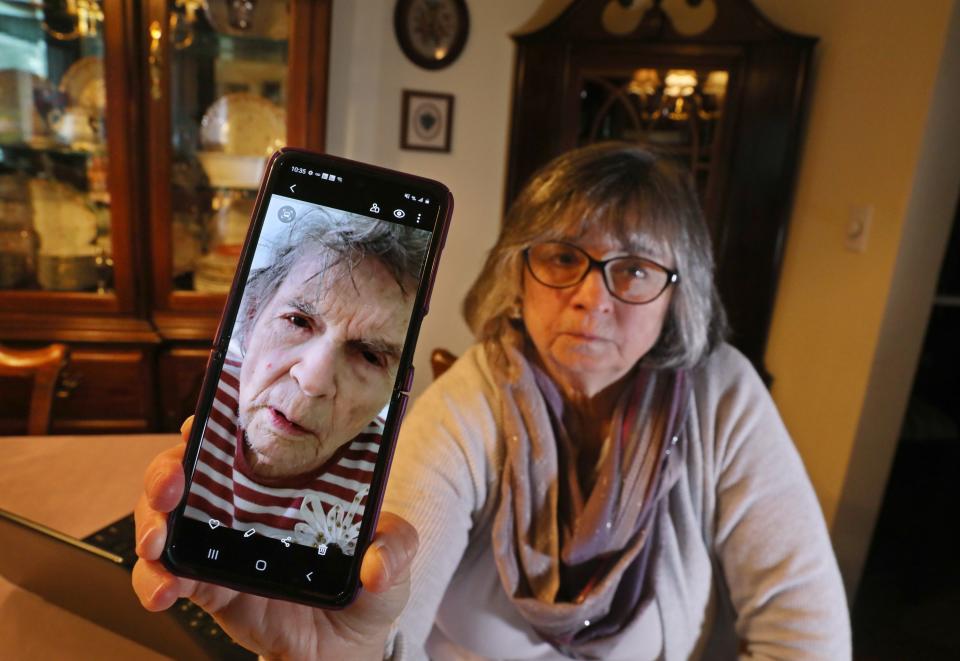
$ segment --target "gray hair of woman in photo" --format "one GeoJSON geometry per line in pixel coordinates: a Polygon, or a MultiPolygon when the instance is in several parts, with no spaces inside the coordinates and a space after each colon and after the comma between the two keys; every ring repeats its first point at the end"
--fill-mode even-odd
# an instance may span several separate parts
{"type": "Polygon", "coordinates": [[[241,347],[245,348],[247,334],[254,326],[262,310],[267,306],[299,259],[308,258],[315,261],[317,270],[313,277],[321,277],[328,268],[345,263],[348,275],[366,259],[376,259],[387,269],[399,286],[404,296],[414,296],[429,245],[431,234],[421,229],[344,212],[332,212],[322,209],[312,209],[292,222],[288,231],[281,234],[271,247],[272,253],[267,265],[250,273],[237,318],[236,335],[241,347]]]}
{"type": "Polygon", "coordinates": [[[651,368],[694,367],[726,336],[727,320],[713,280],[714,265],[709,234],[690,175],[671,158],[629,143],[601,143],[562,154],[535,174],[510,207],[500,235],[481,272],[464,301],[464,317],[480,341],[496,340],[506,329],[505,325],[521,326],[518,311],[523,303],[523,251],[533,244],[554,240],[576,241],[590,231],[623,244],[625,250],[643,253],[651,249],[671,255],[681,280],[673,287],[671,303],[661,336],[641,362],[651,368]]]}

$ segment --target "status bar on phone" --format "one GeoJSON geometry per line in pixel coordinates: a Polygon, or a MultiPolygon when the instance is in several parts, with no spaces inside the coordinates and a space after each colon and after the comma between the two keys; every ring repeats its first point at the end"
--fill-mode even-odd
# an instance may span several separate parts
{"type": "Polygon", "coordinates": [[[426,190],[418,190],[407,183],[388,180],[362,173],[332,172],[293,165],[285,172],[278,173],[277,182],[271,193],[296,200],[316,204],[382,220],[399,223],[432,231],[436,223],[439,206],[434,193],[426,190]]]}

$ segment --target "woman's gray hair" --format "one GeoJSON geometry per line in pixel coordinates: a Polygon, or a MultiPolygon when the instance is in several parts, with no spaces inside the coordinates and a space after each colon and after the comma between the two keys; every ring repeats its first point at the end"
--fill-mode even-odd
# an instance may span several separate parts
{"type": "Polygon", "coordinates": [[[429,244],[430,234],[420,229],[386,221],[377,220],[346,212],[330,212],[324,209],[312,209],[295,220],[287,231],[271,246],[272,252],[268,265],[250,272],[236,323],[236,334],[241,346],[245,347],[247,334],[298,261],[307,255],[316,261],[317,271],[312,277],[321,277],[327,269],[338,264],[346,265],[348,274],[366,258],[376,259],[385,267],[397,283],[405,296],[415,292],[429,244]]]}
{"type": "Polygon", "coordinates": [[[694,367],[723,340],[727,330],[726,317],[713,280],[713,258],[709,235],[690,175],[667,156],[627,143],[601,143],[571,151],[551,161],[533,176],[511,206],[497,242],[489,254],[482,271],[468,293],[462,309],[467,322],[479,341],[497,340],[511,326],[519,324],[516,308],[523,300],[524,250],[536,243],[553,240],[575,240],[588,232],[600,232],[604,237],[622,243],[626,250],[645,252],[653,248],[671,254],[681,279],[675,287],[661,336],[641,362],[653,368],[694,367]]]}

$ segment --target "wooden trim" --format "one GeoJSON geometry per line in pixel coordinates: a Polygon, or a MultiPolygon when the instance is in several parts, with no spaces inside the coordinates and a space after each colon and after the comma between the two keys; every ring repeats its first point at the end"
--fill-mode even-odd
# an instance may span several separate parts
{"type": "Polygon", "coordinates": [[[328,92],[330,37],[332,4],[330,0],[293,0],[291,4],[291,27],[289,49],[289,71],[287,109],[287,141],[289,146],[319,151],[325,151],[326,123],[328,92]]]}
{"type": "Polygon", "coordinates": [[[74,434],[104,434],[128,432],[133,433],[143,433],[152,431],[149,421],[142,419],[116,419],[86,420],[54,419],[52,423],[52,432],[59,435],[74,434]]]}
{"type": "Polygon", "coordinates": [[[193,346],[187,345],[183,345],[177,346],[175,345],[165,352],[164,356],[166,357],[179,359],[183,358],[188,359],[201,359],[206,361],[210,354],[211,348],[206,345],[193,346]]]}
{"type": "Polygon", "coordinates": [[[172,306],[175,310],[182,311],[195,312],[219,316],[225,305],[227,298],[227,294],[217,294],[189,291],[174,291],[171,295],[172,306]]]}
{"type": "Polygon", "coordinates": [[[141,79],[147,82],[140,91],[146,113],[145,152],[150,164],[150,168],[145,168],[144,175],[149,197],[148,203],[152,289],[151,296],[153,308],[169,309],[172,286],[171,207],[171,163],[170,69],[169,26],[166,0],[148,0],[144,4],[144,15],[140,27],[141,33],[137,40],[141,45],[141,79]],[[152,98],[151,68],[148,59],[151,43],[150,26],[156,20],[163,30],[159,51],[161,61],[159,82],[162,93],[159,99],[152,98]]]}
{"type": "Polygon", "coordinates": [[[310,45],[312,3],[308,0],[291,0],[290,27],[288,47],[287,100],[286,114],[287,120],[287,142],[288,146],[307,148],[307,121],[306,110],[308,103],[309,74],[310,64],[308,57],[299,58],[295,54],[309,51],[310,45]]]}
{"type": "MultiPolygon", "coordinates": [[[[621,41],[689,42],[693,40],[703,43],[752,43],[793,39],[804,40],[810,37],[783,29],[773,23],[748,0],[722,0],[714,3],[717,11],[714,21],[703,32],[691,36],[677,31],[674,27],[668,11],[652,6],[645,7],[643,17],[632,32],[614,37],[621,41]]],[[[612,37],[603,26],[597,0],[574,0],[547,24],[531,32],[513,35],[516,40],[529,43],[557,38],[573,37],[579,40],[607,40],[612,37]]]]}
{"type": "Polygon", "coordinates": [[[113,293],[100,294],[83,292],[68,292],[33,290],[4,290],[0,296],[0,313],[13,312],[35,312],[41,314],[56,310],[61,316],[65,313],[84,313],[91,314],[120,312],[121,308],[118,297],[113,293]]]}
{"type": "Polygon", "coordinates": [[[105,342],[120,343],[154,344],[160,342],[160,337],[148,321],[132,318],[92,316],[67,316],[57,313],[37,314],[29,312],[3,314],[0,318],[0,335],[4,340],[25,341],[105,342]]]}
{"type": "Polygon", "coordinates": [[[311,22],[313,29],[310,52],[308,57],[312,67],[307,76],[308,86],[308,94],[306,110],[307,116],[307,148],[317,151],[325,151],[326,139],[330,52],[332,17],[332,0],[316,0],[312,3],[313,13],[311,22]]]}
{"type": "Polygon", "coordinates": [[[199,341],[211,343],[218,327],[220,315],[218,309],[216,313],[209,311],[204,315],[173,312],[158,312],[154,314],[153,321],[157,332],[162,340],[178,340],[199,341]]]}
{"type": "Polygon", "coordinates": [[[125,0],[105,0],[103,5],[104,13],[104,65],[107,99],[106,128],[109,148],[108,171],[108,183],[110,195],[111,232],[114,266],[114,285],[119,310],[128,313],[143,309],[143,294],[137,289],[142,280],[135,277],[136,267],[142,258],[142,253],[134,242],[134,225],[142,207],[135,155],[136,147],[139,143],[140,109],[136,84],[135,66],[138,60],[136,44],[133,38],[136,24],[131,3],[125,0]]]}
{"type": "Polygon", "coordinates": [[[75,362],[99,362],[107,364],[139,364],[143,362],[145,355],[144,351],[138,349],[130,350],[118,350],[112,347],[101,346],[95,345],[95,346],[75,348],[72,352],[71,359],[75,362]]]}

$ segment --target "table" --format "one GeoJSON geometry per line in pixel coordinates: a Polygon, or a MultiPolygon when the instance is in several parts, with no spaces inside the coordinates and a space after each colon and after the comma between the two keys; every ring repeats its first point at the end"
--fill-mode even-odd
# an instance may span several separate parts
{"type": "MultiPolygon", "coordinates": [[[[0,437],[0,507],[79,538],[84,537],[131,511],[142,489],[144,470],[152,457],[179,441],[179,435],[172,434],[129,435],[0,437]]],[[[154,661],[166,658],[156,652],[59,608],[12,584],[0,575],[0,637],[3,659],[13,661],[53,658],[67,661],[75,659],[133,659],[154,661]]]]}

